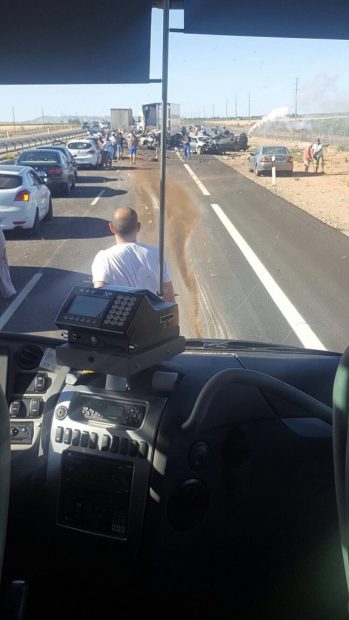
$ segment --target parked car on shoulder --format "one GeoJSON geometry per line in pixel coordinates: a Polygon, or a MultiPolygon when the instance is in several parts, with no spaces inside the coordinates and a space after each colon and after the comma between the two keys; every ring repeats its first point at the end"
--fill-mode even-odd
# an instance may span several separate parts
{"type": "Polygon", "coordinates": [[[67,148],[74,157],[78,167],[85,166],[91,167],[95,169],[101,166],[102,160],[102,155],[96,138],[89,138],[83,139],[76,139],[72,140],[67,143],[67,148]]]}
{"type": "Polygon", "coordinates": [[[21,165],[0,165],[0,228],[3,230],[24,229],[28,229],[37,234],[39,233],[40,223],[43,219],[51,219],[53,215],[51,193],[49,189],[35,170],[30,167],[21,165]]]}
{"type": "Polygon", "coordinates": [[[37,150],[54,150],[62,152],[65,156],[68,162],[68,164],[75,178],[75,182],[77,179],[77,173],[78,167],[74,157],[67,148],[66,146],[53,144],[52,146],[42,147],[36,147],[37,150]]]}
{"type": "Polygon", "coordinates": [[[255,172],[258,177],[264,172],[271,172],[272,168],[272,159],[275,155],[275,167],[277,172],[284,172],[292,175],[293,171],[293,158],[291,153],[287,147],[283,146],[259,146],[254,153],[250,154],[248,166],[249,171],[255,172]]]}
{"type": "Polygon", "coordinates": [[[63,193],[68,196],[75,185],[75,178],[74,173],[69,165],[65,155],[59,151],[47,148],[35,149],[27,149],[23,151],[16,161],[16,165],[23,165],[32,167],[44,180],[51,192],[63,193]]]}

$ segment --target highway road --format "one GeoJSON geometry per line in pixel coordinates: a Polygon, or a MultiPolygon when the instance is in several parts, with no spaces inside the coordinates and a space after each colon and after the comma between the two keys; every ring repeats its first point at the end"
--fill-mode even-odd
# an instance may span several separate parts
{"type": "MultiPolygon", "coordinates": [[[[349,306],[349,238],[315,219],[241,175],[212,156],[195,156],[186,163],[178,152],[168,152],[168,176],[166,238],[166,252],[170,265],[180,311],[181,331],[186,337],[245,339],[342,351],[349,342],[348,310],[349,306]]],[[[0,328],[7,331],[57,335],[54,319],[71,286],[91,283],[91,264],[96,252],[114,243],[107,226],[114,207],[124,205],[136,207],[142,226],[140,240],[157,245],[159,164],[153,160],[152,152],[143,152],[134,168],[125,160],[112,170],[82,171],[72,198],[54,198],[54,220],[43,224],[41,239],[32,239],[25,232],[7,233],[7,248],[12,277],[18,292],[15,298],[0,301],[0,328]]]]}

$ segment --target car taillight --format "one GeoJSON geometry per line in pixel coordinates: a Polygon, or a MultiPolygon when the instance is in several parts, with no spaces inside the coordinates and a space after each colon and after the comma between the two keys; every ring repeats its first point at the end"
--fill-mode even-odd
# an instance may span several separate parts
{"type": "Polygon", "coordinates": [[[96,153],[95,149],[92,148],[87,151],[87,152],[91,154],[95,154],[96,153]]]}
{"type": "Polygon", "coordinates": [[[50,168],[49,168],[47,172],[47,175],[50,176],[58,176],[63,174],[63,171],[61,166],[54,166],[50,168]]]}
{"type": "Polygon", "coordinates": [[[265,157],[262,157],[260,161],[262,162],[260,163],[268,163],[270,161],[269,158],[264,156],[265,157]]]}
{"type": "Polygon", "coordinates": [[[20,190],[22,191],[18,192],[15,198],[15,201],[19,201],[28,202],[30,198],[30,192],[27,190],[20,190]]]}

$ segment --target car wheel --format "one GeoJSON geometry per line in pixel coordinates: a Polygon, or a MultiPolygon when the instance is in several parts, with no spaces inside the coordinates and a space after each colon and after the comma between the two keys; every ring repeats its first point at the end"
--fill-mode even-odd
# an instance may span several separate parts
{"type": "Polygon", "coordinates": [[[40,226],[39,213],[38,208],[36,211],[33,225],[30,231],[31,235],[32,236],[36,237],[40,235],[40,226]]]}
{"type": "Polygon", "coordinates": [[[255,172],[256,176],[260,176],[261,174],[261,173],[258,169],[257,164],[255,167],[255,172]]]}
{"type": "Polygon", "coordinates": [[[202,153],[202,148],[203,147],[199,146],[197,148],[197,154],[201,155],[202,153]]]}
{"type": "Polygon", "coordinates": [[[51,197],[49,201],[48,211],[44,219],[45,221],[49,221],[52,220],[53,216],[53,209],[51,197]]]}

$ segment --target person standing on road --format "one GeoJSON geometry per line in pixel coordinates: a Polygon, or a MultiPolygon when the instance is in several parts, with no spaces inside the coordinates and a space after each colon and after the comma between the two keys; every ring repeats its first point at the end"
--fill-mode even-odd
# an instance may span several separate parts
{"type": "Polygon", "coordinates": [[[186,135],[183,140],[183,150],[184,158],[186,159],[190,159],[190,139],[188,135],[186,135]]]}
{"type": "Polygon", "coordinates": [[[116,160],[118,161],[123,158],[123,153],[124,141],[123,134],[119,131],[116,137],[116,160]]]}
{"type": "MultiPolygon", "coordinates": [[[[106,250],[102,250],[97,253],[92,265],[92,280],[95,288],[111,285],[125,286],[149,290],[157,295],[159,287],[159,249],[153,246],[138,243],[137,238],[140,228],[136,211],[130,208],[118,207],[114,213],[109,228],[115,239],[116,244],[106,250]]],[[[170,302],[175,302],[174,292],[169,269],[166,260],[164,266],[163,300],[170,302]]]]}
{"type": "Polygon", "coordinates": [[[305,146],[303,158],[305,169],[305,173],[308,173],[310,164],[313,160],[312,149],[312,144],[305,146]]]}
{"type": "Polygon", "coordinates": [[[320,162],[321,164],[321,172],[323,175],[324,171],[324,165],[323,146],[319,137],[316,143],[313,144],[312,149],[313,158],[315,162],[315,170],[317,174],[319,168],[320,162]]]}
{"type": "Polygon", "coordinates": [[[128,145],[129,149],[130,162],[134,165],[135,165],[137,152],[138,140],[135,134],[134,133],[130,136],[128,145]]]}
{"type": "Polygon", "coordinates": [[[2,229],[0,229],[0,296],[4,298],[8,298],[16,294],[16,290],[12,282],[9,270],[7,258],[6,245],[6,240],[2,229]]]}

